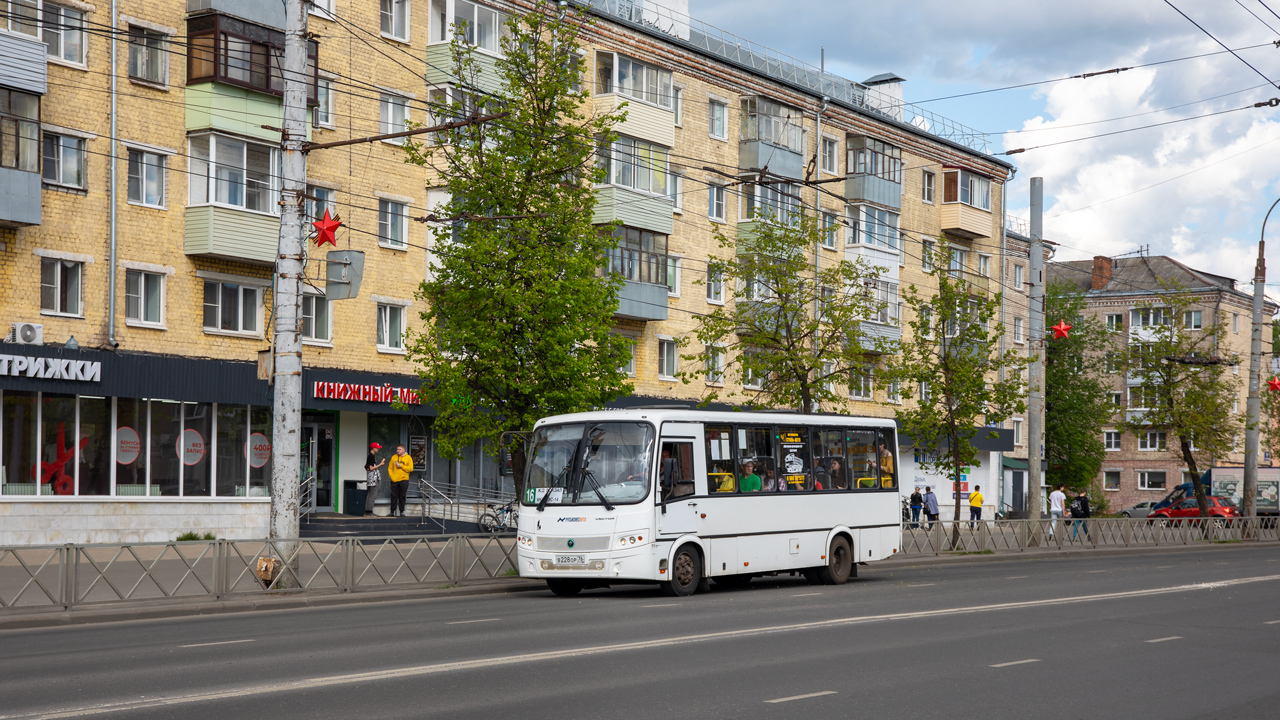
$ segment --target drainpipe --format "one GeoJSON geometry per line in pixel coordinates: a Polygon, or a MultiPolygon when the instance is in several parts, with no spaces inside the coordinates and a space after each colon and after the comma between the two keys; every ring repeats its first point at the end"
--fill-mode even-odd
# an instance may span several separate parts
{"type": "MultiPolygon", "coordinates": [[[[822,144],[822,116],[829,105],[829,98],[824,94],[821,99],[821,105],[816,116],[816,129],[815,166],[816,180],[821,180],[822,144]]],[[[819,320],[821,307],[821,289],[818,283],[820,272],[820,264],[822,244],[820,240],[815,249],[815,287],[817,291],[815,299],[815,321],[819,320]]],[[[822,220],[821,201],[822,193],[820,184],[818,187],[815,206],[818,212],[817,222],[821,224],[822,220]]],[[[821,73],[825,73],[825,46],[820,49],[820,88],[821,86],[821,73]]],[[[815,354],[817,349],[815,345],[815,354]]]]}
{"type": "Polygon", "coordinates": [[[116,337],[117,274],[117,189],[118,125],[118,41],[116,32],[118,23],[118,0],[112,0],[111,11],[112,40],[110,58],[111,78],[110,82],[111,102],[111,114],[110,129],[111,141],[109,199],[110,206],[109,227],[109,237],[108,314],[109,315],[108,340],[113,349],[119,346],[116,337]]]}

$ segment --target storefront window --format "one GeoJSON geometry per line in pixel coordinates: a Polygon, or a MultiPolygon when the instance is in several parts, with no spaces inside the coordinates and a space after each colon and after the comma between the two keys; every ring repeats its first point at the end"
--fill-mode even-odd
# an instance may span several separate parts
{"type": "Polygon", "coordinates": [[[221,496],[244,496],[246,492],[246,473],[248,469],[248,459],[246,452],[248,445],[248,410],[246,406],[236,405],[219,405],[217,416],[217,472],[216,495],[221,496]]]}
{"type": "Polygon", "coordinates": [[[111,398],[81,396],[79,400],[80,407],[79,424],[79,495],[89,496],[110,494],[111,460],[111,398]]]}
{"type": "Polygon", "coordinates": [[[75,495],[75,450],[76,396],[44,393],[42,397],[42,415],[41,454],[39,479],[41,495],[75,495]]]}
{"type": "Polygon", "coordinates": [[[378,453],[380,459],[384,457],[389,459],[395,452],[396,446],[404,441],[402,435],[402,415],[390,415],[368,414],[368,443],[377,442],[383,446],[383,450],[378,453]]]}
{"type": "Polygon", "coordinates": [[[152,400],[150,412],[150,442],[149,449],[152,495],[171,496],[178,496],[182,469],[180,457],[177,451],[180,441],[183,405],[174,401],[152,400]]]}
{"type": "Polygon", "coordinates": [[[270,407],[250,407],[250,422],[249,493],[251,497],[270,496],[270,482],[272,470],[271,461],[272,411],[270,407]]]}
{"type": "Polygon", "coordinates": [[[175,446],[174,451],[180,453],[183,465],[183,495],[189,497],[210,496],[210,486],[212,405],[208,403],[185,403],[181,448],[175,446]]]}
{"type": "Polygon", "coordinates": [[[115,435],[116,471],[116,496],[146,496],[146,481],[148,424],[147,401],[130,398],[118,398],[116,402],[116,431],[115,435]]]}
{"type": "Polygon", "coordinates": [[[36,428],[37,416],[36,393],[6,390],[3,394],[3,411],[0,415],[0,432],[3,436],[1,441],[4,453],[3,464],[0,468],[0,491],[6,495],[36,495],[36,486],[33,472],[36,461],[36,428]]]}

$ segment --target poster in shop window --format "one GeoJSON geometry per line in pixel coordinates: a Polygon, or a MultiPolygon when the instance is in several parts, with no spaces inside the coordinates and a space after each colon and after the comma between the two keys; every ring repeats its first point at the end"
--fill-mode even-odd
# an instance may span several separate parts
{"type": "Polygon", "coordinates": [[[427,454],[429,446],[429,437],[420,435],[411,435],[409,438],[409,453],[416,470],[426,470],[427,466],[427,454]]]}

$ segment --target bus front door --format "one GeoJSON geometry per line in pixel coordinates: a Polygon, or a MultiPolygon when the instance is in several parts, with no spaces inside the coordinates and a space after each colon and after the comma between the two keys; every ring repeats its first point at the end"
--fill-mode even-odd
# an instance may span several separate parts
{"type": "Polygon", "coordinates": [[[659,531],[661,535],[677,535],[696,531],[698,515],[696,481],[701,475],[697,469],[694,440],[686,438],[663,438],[660,451],[658,504],[659,531]]]}

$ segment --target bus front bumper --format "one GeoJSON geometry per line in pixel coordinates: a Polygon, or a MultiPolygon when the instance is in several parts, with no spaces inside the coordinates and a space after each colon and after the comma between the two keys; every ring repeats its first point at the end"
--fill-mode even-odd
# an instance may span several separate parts
{"type": "Polygon", "coordinates": [[[517,553],[517,568],[521,577],[559,579],[624,579],[660,580],[651,544],[642,547],[620,550],[572,554],[522,550],[517,553]]]}

